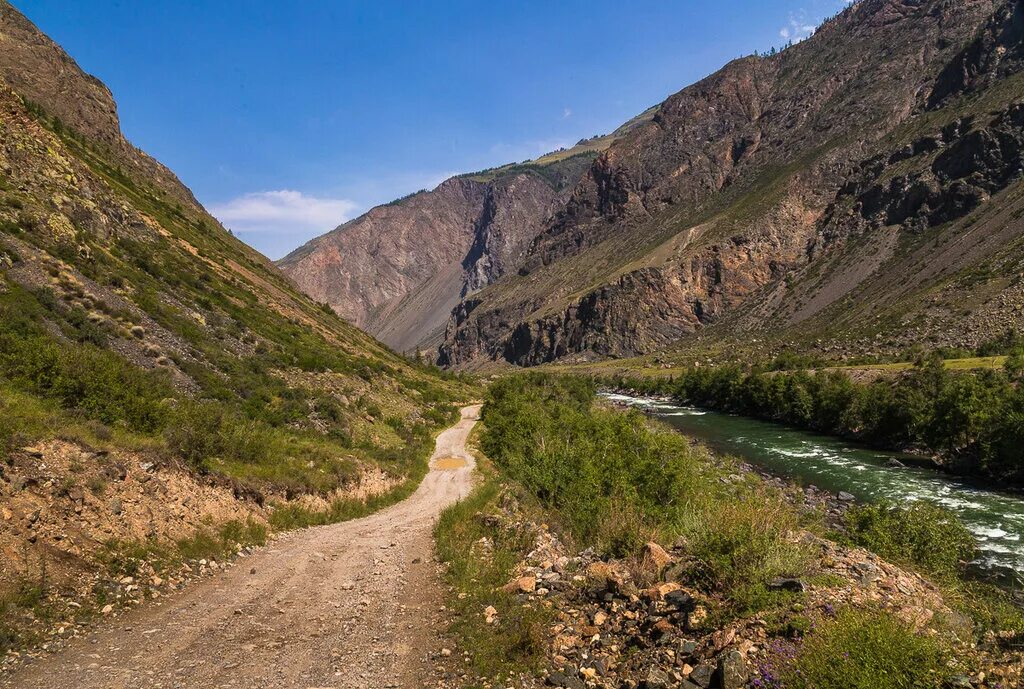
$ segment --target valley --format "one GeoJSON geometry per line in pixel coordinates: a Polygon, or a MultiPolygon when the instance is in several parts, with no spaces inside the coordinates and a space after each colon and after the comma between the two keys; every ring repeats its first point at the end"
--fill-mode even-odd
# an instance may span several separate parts
{"type": "MultiPolygon", "coordinates": [[[[610,110],[632,83],[663,72],[614,52],[637,37],[587,34],[586,50],[546,37],[529,55],[500,55],[501,37],[466,29],[437,51],[460,20],[439,2],[426,18],[406,7],[255,3],[245,18],[210,5],[185,34],[197,41],[220,26],[198,66],[154,78],[167,45],[131,54],[127,29],[107,27],[100,16],[150,17],[151,7],[94,7],[78,22],[32,7],[60,31],[95,48],[103,31],[123,32],[110,73],[133,98],[124,130],[112,92],[8,0],[0,0],[0,688],[233,687],[239,689],[1006,689],[1024,682],[1024,0],[859,0],[837,5],[834,15],[802,27],[793,10],[784,45],[716,65],[689,86],[672,70],[674,93],[598,135],[494,145],[520,161],[453,175],[444,182],[372,208],[357,195],[441,176],[410,172],[413,159],[454,170],[452,150],[529,125],[504,89],[574,90],[563,69],[605,65],[593,100],[610,110]],[[148,141],[164,141],[205,198],[210,188],[243,190],[209,208],[165,165],[131,143],[124,131],[145,132],[148,141]],[[184,99],[232,86],[237,101],[201,112],[184,99]],[[272,262],[246,242],[291,242],[272,262]],[[284,67],[290,83],[271,89],[269,75],[284,67]],[[554,46],[566,65],[542,60],[554,46]]],[[[592,115],[543,103],[544,122],[561,132],[592,115]]],[[[674,60],[701,43],[670,36],[674,60]]],[[[195,7],[160,4],[170,18],[195,7]]]]}

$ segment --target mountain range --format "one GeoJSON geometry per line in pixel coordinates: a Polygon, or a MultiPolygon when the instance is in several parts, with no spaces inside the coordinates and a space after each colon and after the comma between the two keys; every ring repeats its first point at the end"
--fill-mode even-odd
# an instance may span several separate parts
{"type": "Polygon", "coordinates": [[[301,289],[399,350],[429,349],[444,366],[472,367],[499,361],[520,365],[638,355],[725,342],[761,352],[789,346],[843,355],[899,349],[918,342],[968,347],[1021,321],[1022,118],[1024,114],[1024,10],[1018,0],[861,0],[822,24],[812,37],[776,53],[740,58],[627,123],[612,135],[527,163],[460,177],[368,213],[297,250],[278,264],[301,289]]]}

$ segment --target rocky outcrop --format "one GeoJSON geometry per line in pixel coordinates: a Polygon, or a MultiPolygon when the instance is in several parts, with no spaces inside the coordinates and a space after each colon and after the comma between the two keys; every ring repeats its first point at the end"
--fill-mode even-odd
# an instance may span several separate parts
{"type": "Polygon", "coordinates": [[[960,219],[1024,175],[1024,104],[1014,104],[992,117],[988,123],[980,124],[973,118],[959,118],[932,135],[923,137],[887,156],[877,157],[865,162],[860,171],[841,190],[831,211],[829,221],[834,221],[838,211],[852,206],[856,219],[871,228],[898,224],[911,231],[921,231],[960,219]]]}
{"type": "MultiPolygon", "coordinates": [[[[784,298],[790,273],[806,269],[872,228],[894,225],[905,233],[962,220],[1018,178],[1021,126],[1010,81],[1019,70],[1021,4],[1014,1],[862,0],[822,26],[813,37],[774,56],[744,58],[664,101],[649,122],[637,126],[602,153],[530,248],[514,281],[502,280],[453,312],[439,360],[450,366],[497,359],[527,366],[567,356],[627,356],[661,349],[755,301],[784,298]],[[956,94],[991,94],[983,107],[1003,113],[996,118],[956,94]]],[[[873,267],[877,257],[865,253],[847,257],[873,267]]],[[[764,322],[768,330],[790,322],[764,322]]],[[[872,269],[856,277],[872,280],[872,269]]]]}
{"type": "Polygon", "coordinates": [[[460,296],[477,292],[517,267],[543,222],[548,219],[561,200],[555,188],[538,176],[525,174],[505,180],[498,180],[488,186],[480,216],[472,236],[473,242],[462,261],[465,277],[460,296]]]}
{"type": "Polygon", "coordinates": [[[103,148],[106,156],[122,166],[131,174],[140,174],[179,201],[198,209],[198,203],[192,194],[170,170],[128,142],[121,132],[116,104],[110,90],[97,78],[84,72],[68,54],[5,0],[0,0],[0,78],[38,110],[91,143],[103,148]]]}
{"type": "Polygon", "coordinates": [[[1017,0],[1011,0],[998,7],[990,19],[978,34],[943,70],[936,81],[928,101],[931,108],[939,107],[957,96],[979,91],[991,84],[997,79],[1020,71],[1024,57],[1024,4],[1017,0]]]}
{"type": "MultiPolygon", "coordinates": [[[[583,352],[604,357],[626,357],[653,352],[666,347],[710,324],[761,286],[785,273],[785,267],[803,261],[808,240],[814,236],[814,216],[785,202],[765,217],[765,233],[752,239],[736,236],[712,243],[689,256],[689,260],[664,268],[646,267],[624,273],[611,282],[583,296],[563,310],[540,318],[523,318],[511,332],[507,332],[508,310],[490,310],[478,316],[472,313],[483,302],[479,299],[466,300],[454,311],[446,342],[441,351],[440,365],[449,366],[475,359],[501,359],[522,366],[531,366],[583,352]]],[[[525,313],[538,305],[526,305],[525,313]]]]}
{"type": "Polygon", "coordinates": [[[520,167],[498,173],[490,180],[471,175],[449,179],[432,191],[421,193],[375,209],[296,250],[277,264],[301,290],[319,302],[330,304],[337,313],[400,351],[438,346],[452,308],[464,297],[479,290],[517,268],[531,241],[582,173],[591,156],[577,156],[542,168],[520,167]]]}

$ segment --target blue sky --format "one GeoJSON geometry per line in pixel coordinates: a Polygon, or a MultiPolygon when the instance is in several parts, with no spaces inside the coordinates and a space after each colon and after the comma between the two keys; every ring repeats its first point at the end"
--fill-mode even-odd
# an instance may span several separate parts
{"type": "Polygon", "coordinates": [[[113,90],[127,138],[172,168],[208,208],[246,241],[273,259],[375,205],[436,184],[452,174],[527,159],[595,134],[604,133],[738,56],[804,37],[817,22],[845,6],[844,0],[734,0],[625,3],[620,0],[393,1],[263,0],[13,0],[16,6],[113,90]]]}

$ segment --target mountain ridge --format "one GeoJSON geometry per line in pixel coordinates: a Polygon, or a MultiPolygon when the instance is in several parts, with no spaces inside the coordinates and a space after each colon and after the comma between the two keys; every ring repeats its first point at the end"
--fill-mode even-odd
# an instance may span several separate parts
{"type": "MultiPolygon", "coordinates": [[[[663,349],[722,319],[768,285],[781,285],[844,241],[842,237],[869,232],[865,225],[834,232],[822,226],[833,214],[847,180],[869,158],[913,145],[913,140],[886,140],[903,125],[907,132],[932,111],[950,116],[970,110],[970,104],[939,105],[936,95],[962,72],[974,95],[994,92],[1018,70],[1020,4],[1015,2],[902,2],[898,0],[863,0],[823,25],[815,36],[774,56],[742,58],[665,101],[651,121],[615,143],[597,158],[566,204],[533,243],[519,273],[466,300],[453,314],[439,361],[454,366],[497,360],[528,366],[565,357],[630,356],[663,349]],[[1001,74],[980,74],[983,64],[997,64],[1001,74]],[[985,57],[978,40],[1006,61],[985,57]]],[[[849,262],[874,266],[858,282],[872,279],[880,265],[869,256],[854,256],[849,262]]],[[[958,181],[935,179],[932,206],[950,194],[941,186],[958,181]]],[[[1011,89],[998,104],[1005,110],[1015,99],[1011,89]]],[[[764,316],[770,330],[783,330],[770,314],[764,316]]],[[[900,235],[908,242],[914,230],[908,225],[900,235]]]]}
{"type": "MultiPolygon", "coordinates": [[[[902,293],[887,275],[922,275],[915,303],[899,302],[925,319],[935,314],[919,306],[925,292],[941,289],[935,272],[901,264],[903,252],[915,252],[919,265],[930,261],[915,245],[925,228],[938,241],[949,241],[992,196],[1015,185],[1014,167],[1013,145],[991,170],[934,160],[942,147],[965,150],[1012,134],[1013,83],[1021,68],[1023,11],[1017,0],[861,0],[822,24],[813,36],[778,53],[741,57],[627,122],[610,136],[521,165],[514,164],[457,178],[495,185],[510,176],[539,172],[538,163],[560,164],[577,149],[588,165],[562,177],[566,187],[554,195],[542,191],[527,219],[510,215],[501,235],[514,238],[510,250],[498,251],[498,268],[474,277],[473,253],[488,265],[494,252],[480,238],[485,205],[478,196],[466,218],[441,230],[428,216],[443,205],[445,186],[396,202],[402,212],[392,218],[373,218],[379,208],[294,252],[280,264],[300,288],[399,349],[438,349],[438,362],[448,367],[475,367],[497,361],[530,366],[561,359],[637,356],[681,345],[706,330],[709,337],[742,337],[745,332],[791,344],[818,339],[872,343],[880,327],[887,347],[901,346],[897,315],[862,317],[855,328],[833,310],[857,291],[878,300],[879,312],[902,293]],[[367,222],[378,242],[421,224],[420,243],[390,246],[375,257],[352,229],[367,222]],[[395,267],[393,284],[374,284],[374,267],[388,273],[395,267]],[[318,265],[307,257],[334,251],[331,261],[318,265]],[[1005,114],[1002,126],[986,128],[998,111],[1005,114]],[[820,269],[829,273],[830,280],[805,280],[820,269]],[[437,244],[456,249],[439,260],[437,244]],[[909,193],[911,207],[895,209],[909,193]]],[[[951,310],[927,327],[928,336],[959,345],[987,336],[982,326],[956,339],[951,310]]],[[[934,262],[968,272],[977,268],[936,255],[934,262]]],[[[971,288],[958,296],[972,302],[985,290],[971,288]]],[[[527,206],[532,187],[510,204],[527,206]]],[[[978,251],[972,261],[992,259],[978,251]]],[[[998,327],[1016,324],[999,317],[998,327]]]]}
{"type": "Polygon", "coordinates": [[[518,260],[537,231],[584,169],[591,155],[584,152],[560,157],[543,165],[522,164],[455,176],[431,191],[423,191],[377,208],[300,247],[276,263],[297,286],[317,301],[330,304],[339,314],[401,351],[438,347],[451,310],[463,297],[486,286],[518,265],[518,260]]]}

